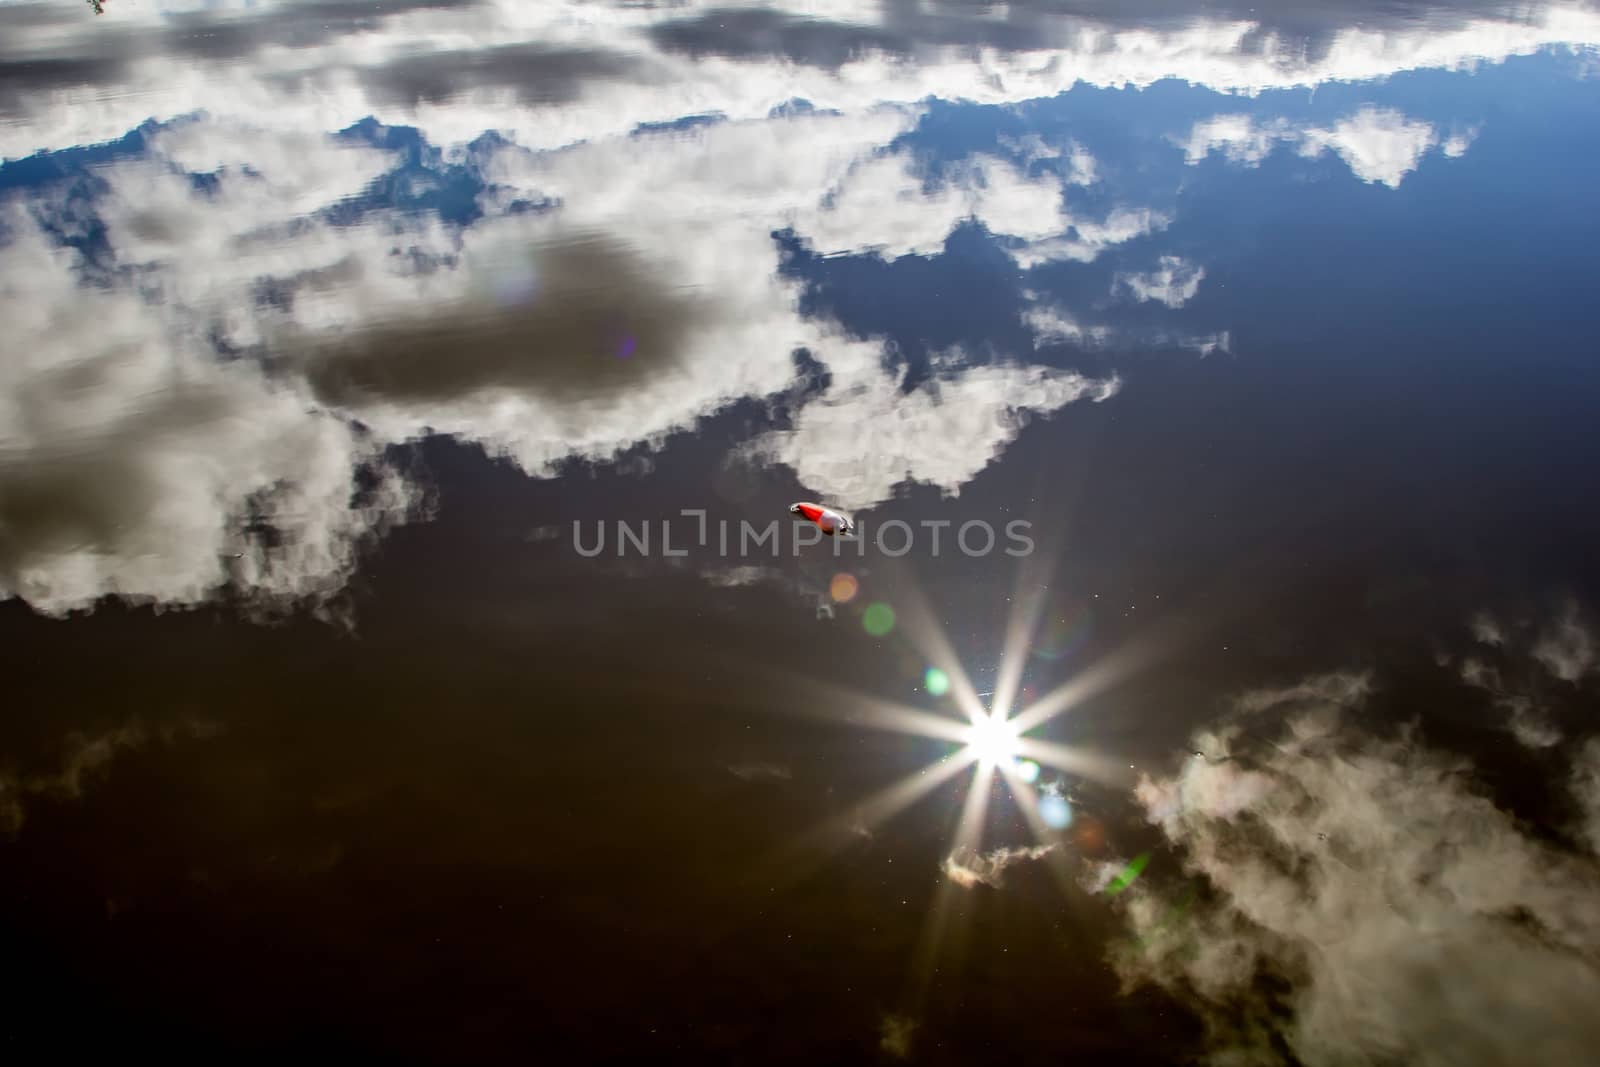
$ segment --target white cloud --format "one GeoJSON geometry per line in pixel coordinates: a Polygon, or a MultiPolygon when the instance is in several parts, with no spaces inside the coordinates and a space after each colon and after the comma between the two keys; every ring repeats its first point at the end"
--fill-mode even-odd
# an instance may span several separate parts
{"type": "MultiPolygon", "coordinates": [[[[659,388],[639,400],[646,409],[606,412],[607,439],[633,441],[640,425],[679,424],[731,398],[777,392],[792,376],[789,352],[803,344],[828,367],[834,386],[796,412],[793,430],[767,435],[755,451],[793,467],[808,487],[843,507],[868,507],[889,497],[895,485],[909,478],[956,492],[1012,439],[1024,412],[1050,412],[1081,396],[1104,399],[1115,385],[1039,368],[1000,366],[964,368],[949,362],[938,384],[902,396],[899,378],[884,369],[880,345],[841,339],[824,324],[799,319],[796,290],[777,279],[777,253],[767,235],[774,227],[789,224],[823,251],[927,252],[937,249],[958,221],[971,213],[998,231],[1030,239],[1062,225],[1059,184],[1052,178],[1033,183],[999,160],[980,159],[928,198],[903,155],[876,155],[875,148],[916,119],[914,113],[886,109],[863,116],[804,116],[773,122],[723,123],[692,132],[585,146],[542,158],[506,153],[493,171],[498,181],[563,199],[562,217],[570,225],[619,230],[634,218],[654,221],[634,237],[658,257],[663,275],[718,296],[717,333],[701,338],[691,372],[704,377],[683,393],[682,414],[675,412],[677,391],[659,388]]],[[[576,443],[596,436],[592,423],[568,428],[551,443],[565,456],[576,443]]],[[[458,431],[483,438],[483,419],[461,420],[458,431]]],[[[532,471],[526,447],[506,450],[532,471]]]]}
{"type": "Polygon", "coordinates": [[[874,157],[857,165],[834,195],[827,210],[818,209],[797,221],[797,227],[814,250],[825,255],[846,252],[877,252],[888,258],[910,255],[932,256],[941,251],[947,236],[964,219],[973,215],[977,198],[974,191],[952,182],[924,194],[922,178],[913,172],[911,156],[898,154],[874,157]]]}
{"type": "Polygon", "coordinates": [[[766,762],[731,764],[727,769],[734,776],[743,781],[752,782],[780,782],[789,781],[794,777],[790,767],[766,762]]]}
{"type": "Polygon", "coordinates": [[[1117,856],[1101,860],[1085,860],[1082,873],[1077,882],[1085,892],[1092,894],[1103,893],[1127,868],[1127,861],[1117,856]]]}
{"type": "Polygon", "coordinates": [[[1468,657],[1460,664],[1460,676],[1465,683],[1471,686],[1491,690],[1497,690],[1501,688],[1499,672],[1476,658],[1468,657]]]}
{"type": "Polygon", "coordinates": [[[1022,312],[1022,322],[1032,335],[1032,346],[1035,351],[1050,345],[1065,343],[1087,348],[1115,343],[1121,346],[1157,349],[1172,346],[1197,352],[1202,358],[1217,352],[1229,353],[1232,345],[1231,330],[1222,330],[1204,334],[1186,334],[1136,328],[1118,328],[1102,323],[1091,324],[1080,321],[1072,310],[1049,303],[1038,293],[1025,291],[1024,296],[1029,302],[1022,312]]]}
{"type": "Polygon", "coordinates": [[[220,729],[214,724],[202,721],[191,721],[152,730],[135,720],[121,726],[95,734],[76,732],[63,739],[59,765],[45,772],[17,773],[0,772],[0,834],[14,834],[21,829],[26,817],[26,803],[33,798],[79,799],[97,775],[123,752],[139,748],[154,740],[164,743],[213,736],[220,729]]]}
{"type": "Polygon", "coordinates": [[[1254,166],[1262,162],[1280,142],[1294,137],[1285,120],[1257,123],[1250,115],[1239,113],[1219,115],[1196,123],[1182,144],[1187,164],[1197,164],[1216,150],[1231,162],[1254,166]]]}
{"type": "Polygon", "coordinates": [[[1301,709],[1307,707],[1350,707],[1360,704],[1372,692],[1371,672],[1333,672],[1312,677],[1292,686],[1251,690],[1237,698],[1235,706],[1241,714],[1248,715],[1279,708],[1301,709]]]}
{"type": "Polygon", "coordinates": [[[702,571],[701,576],[714,586],[729,588],[753,585],[766,581],[785,581],[786,577],[780,571],[759,565],[740,565],[722,569],[709,568],[702,571]]]}
{"type": "Polygon", "coordinates": [[[1142,236],[1165,225],[1165,217],[1146,209],[1118,206],[1104,218],[1078,217],[1064,204],[1064,188],[1093,173],[1093,158],[1082,148],[1073,149],[1073,171],[1064,179],[1045,171],[1031,178],[1004,160],[980,155],[942,174],[930,190],[909,152],[875,156],[856,165],[828,198],[826,205],[793,213],[791,225],[821,254],[876,252],[888,259],[909,255],[933,256],[942,250],[946,237],[964,220],[977,220],[991,233],[1025,242],[1012,253],[1024,268],[1058,258],[1089,262],[1108,247],[1142,236]]]}
{"type": "MultiPolygon", "coordinates": [[[[1138,796],[1194,875],[1213,889],[1182,918],[1144,879],[1119,899],[1140,943],[1117,951],[1113,961],[1128,983],[1155,982],[1187,1000],[1206,1022],[1220,1062],[1277,1062],[1273,1033],[1307,1065],[1393,1060],[1426,1065],[1587,1062],[1600,1039],[1600,1020],[1591,1009],[1600,993],[1600,862],[1536,840],[1472,786],[1467,768],[1402,741],[1379,741],[1323,719],[1296,718],[1266,744],[1239,740],[1227,761],[1188,758],[1175,778],[1141,781],[1138,796]],[[1257,980],[1264,973],[1289,981],[1292,990],[1276,995],[1257,980]]],[[[1573,784],[1591,834],[1600,822],[1600,746],[1591,745],[1580,757],[1573,784]]]]}
{"type": "Polygon", "coordinates": [[[1140,301],[1157,301],[1171,308],[1179,308],[1195,296],[1205,275],[1204,267],[1189,263],[1179,256],[1162,256],[1155,270],[1143,273],[1119,273],[1113,283],[1112,290],[1125,289],[1140,301]]]}
{"type": "Polygon", "coordinates": [[[1472,620],[1470,626],[1474,639],[1480,643],[1493,647],[1497,647],[1503,644],[1505,640],[1504,628],[1495,618],[1486,612],[1479,612],[1472,620]]]}
{"type": "Polygon", "coordinates": [[[1228,160],[1250,166],[1259,165],[1278,144],[1292,144],[1302,156],[1310,158],[1331,150],[1338,155],[1361,181],[1398,187],[1430,148],[1439,147],[1451,158],[1464,154],[1472,138],[1459,135],[1443,140],[1431,124],[1408,118],[1394,109],[1367,106],[1327,127],[1296,126],[1283,120],[1259,122],[1244,114],[1221,115],[1196,123],[1182,145],[1187,163],[1193,164],[1218,151],[1228,160]]]}
{"type": "Polygon", "coordinates": [[[996,889],[1002,884],[1005,870],[1018,863],[1042,858],[1056,848],[1052,843],[1030,847],[1002,847],[986,853],[958,856],[953,853],[945,858],[943,869],[950,881],[961,888],[971,889],[982,883],[996,889]]]}
{"type": "MultiPolygon", "coordinates": [[[[1034,302],[1023,312],[1023,321],[1032,333],[1035,348],[1045,345],[1067,342],[1080,345],[1103,344],[1111,335],[1112,331],[1106,326],[1087,326],[1080,323],[1066,309],[1034,302]]],[[[1029,294],[1030,299],[1035,299],[1034,294],[1029,294]]]]}
{"type": "MultiPolygon", "coordinates": [[[[152,138],[148,155],[99,168],[106,192],[97,204],[115,260],[99,286],[80,285],[77,254],[53,247],[20,212],[0,277],[26,357],[8,362],[0,423],[3,535],[0,545],[0,590],[53,613],[87,606],[103,594],[189,605],[230,586],[265,601],[328,598],[348,579],[361,539],[415,512],[421,499],[382,458],[383,447],[439,432],[477,443],[538,476],[572,458],[605,461],[641,443],[652,444],[741,398],[778,395],[794,381],[793,351],[803,346],[829,369],[834,389],[800,408],[793,431],[768,438],[770,454],[794,467],[818,493],[851,507],[879,502],[907,477],[955,491],[1003,450],[1029,412],[1051,412],[1082,396],[1105,399],[1116,386],[1038,367],[941,365],[938,381],[901,400],[879,344],[843,339],[832,324],[800,316],[798,284],[781,278],[772,229],[826,218],[825,198],[917,118],[914,110],[882,109],[859,115],[803,115],[600,141],[540,155],[504,148],[488,164],[501,190],[484,198],[485,218],[459,234],[430,217],[378,211],[347,227],[310,214],[320,188],[335,197],[354,194],[395,161],[385,152],[203,117],[152,138]],[[508,214],[507,203],[520,196],[554,199],[560,209],[534,216],[508,214]],[[199,193],[183,172],[189,166],[222,168],[212,190],[199,193]],[[216,360],[212,338],[271,359],[216,360]],[[863,469],[856,443],[864,431],[884,446],[863,469]],[[378,472],[377,490],[355,495],[360,470],[378,472]],[[269,283],[284,299],[260,300],[269,283]]],[[[1032,182],[998,160],[978,160],[963,176],[962,209],[1027,240],[1060,224],[1059,182],[1032,182]]]]}
{"type": "Polygon", "coordinates": [[[1022,248],[1013,250],[1011,254],[1021,268],[1029,269],[1050,261],[1092,262],[1106,249],[1164,229],[1171,221],[1168,216],[1149,208],[1118,207],[1111,210],[1103,220],[1070,217],[1070,230],[1059,236],[1037,240],[1022,248]]]}
{"type": "MultiPolygon", "coordinates": [[[[1417,168],[1423,153],[1440,142],[1431,124],[1409,119],[1396,110],[1366,107],[1350,117],[1340,120],[1330,129],[1309,129],[1303,132],[1299,151],[1310,158],[1330,149],[1342,158],[1356,176],[1366,183],[1380,183],[1397,188],[1405,176],[1417,168]]],[[[1460,151],[1450,154],[1459,156],[1466,149],[1463,144],[1460,151]]]]}
{"type": "Polygon", "coordinates": [[[1466,684],[1492,693],[1494,707],[1506,714],[1506,727],[1520,744],[1529,748],[1549,748],[1559,743],[1564,735],[1530,693],[1510,691],[1498,670],[1470,656],[1460,665],[1460,676],[1466,684]]]}
{"type": "Polygon", "coordinates": [[[1186,338],[1182,342],[1185,347],[1195,349],[1203,358],[1219,351],[1225,353],[1231,352],[1232,340],[1231,330],[1223,330],[1207,335],[1202,335],[1186,338]]]}
{"type": "Polygon", "coordinates": [[[1069,184],[1087,186],[1098,182],[1098,169],[1095,159],[1083,145],[1074,142],[1068,155],[1070,167],[1068,178],[1069,184]]]}
{"type": "Polygon", "coordinates": [[[1025,163],[1032,163],[1036,161],[1065,158],[1067,162],[1066,184],[1071,185],[1089,186],[1098,181],[1098,164],[1086,147],[1075,141],[1068,141],[1065,146],[1048,143],[1038,133],[1030,133],[1018,138],[1001,135],[999,143],[1020,155],[1025,163]]]}
{"type": "Polygon", "coordinates": [[[879,1050],[893,1059],[907,1059],[911,1053],[918,1024],[915,1020],[905,1016],[895,1015],[887,1015],[880,1021],[879,1038],[879,1050]]]}
{"type": "Polygon", "coordinates": [[[224,207],[230,214],[265,212],[276,218],[308,214],[360,192],[373,180],[393,167],[397,161],[394,153],[358,144],[347,144],[332,140],[326,133],[309,131],[272,131],[231,120],[181,122],[149,138],[150,151],[159,159],[189,173],[209,173],[229,168],[220,188],[224,207]]]}
{"type": "Polygon", "coordinates": [[[1564,736],[1542,711],[1535,707],[1530,699],[1525,697],[1508,696],[1502,699],[1501,706],[1511,714],[1507,726],[1517,741],[1525,747],[1538,749],[1552,747],[1560,743],[1564,736]]]}
{"type": "MultiPolygon", "coordinates": [[[[1538,629],[1531,641],[1508,642],[1506,629],[1486,612],[1480,612],[1471,620],[1475,640],[1498,650],[1499,667],[1472,655],[1462,659],[1458,669],[1462,682],[1490,693],[1494,707],[1506,714],[1506,727],[1522,745],[1532,748],[1551,748],[1565,737],[1550,714],[1548,684],[1541,679],[1545,672],[1564,682],[1578,683],[1596,662],[1595,636],[1582,621],[1576,602],[1570,600],[1562,613],[1538,629]]],[[[1536,628],[1524,622],[1517,629],[1524,635],[1536,628]]]]}
{"type": "Polygon", "coordinates": [[[251,597],[322,600],[338,589],[352,570],[360,540],[411,513],[419,501],[398,470],[381,460],[377,444],[248,361],[217,362],[204,339],[202,323],[187,320],[174,307],[154,305],[128,289],[89,288],[78,283],[78,254],[52,245],[31,220],[13,211],[0,279],[12,348],[0,371],[0,594],[20,597],[47,614],[85,608],[105,594],[170,603],[196,603],[229,584],[251,597]],[[377,489],[358,495],[357,470],[364,467],[377,473],[377,489]]]}
{"type": "Polygon", "coordinates": [[[1063,150],[1060,146],[1047,142],[1037,133],[1029,133],[1017,138],[1002,134],[998,139],[999,143],[1007,149],[1020,155],[1025,163],[1031,163],[1042,160],[1059,159],[1063,154],[1063,150]]]}
{"type": "MultiPolygon", "coordinates": [[[[221,43],[207,60],[205,25],[190,24],[186,36],[169,31],[169,4],[117,0],[117,29],[136,46],[118,50],[106,43],[103,22],[8,27],[7,54],[23,62],[100,55],[111,81],[75,85],[72,78],[12,93],[13,119],[0,127],[0,156],[111,139],[151,117],[170,118],[199,108],[285,131],[336,129],[367,116],[423,129],[433,143],[464,143],[493,127],[530,146],[552,147],[622,134],[636,125],[716,111],[734,118],[755,118],[798,96],[824,108],[853,112],[883,101],[911,103],[934,95],[995,105],[1052,96],[1080,83],[1102,87],[1145,86],[1166,78],[1240,93],[1380,78],[1405,70],[1464,67],[1530,53],[1552,44],[1600,43],[1600,16],[1583,4],[1544,4],[1512,17],[1484,15],[1454,20],[1449,26],[1394,20],[1363,26],[1328,25],[1326,47],[1314,49],[1268,22],[1213,16],[1153,28],[1110,19],[1048,14],[1023,6],[971,24],[1012,28],[1013,47],[922,37],[899,10],[806,4],[793,13],[865,44],[833,64],[768,53],[779,44],[757,38],[753,47],[728,28],[700,55],[673,49],[662,35],[707,12],[678,5],[519,4],[512,0],[430,9],[407,5],[386,16],[359,9],[317,39],[320,22],[307,22],[291,48],[273,37],[278,8],[194,12],[202,19],[225,18],[221,43]]],[[[779,8],[731,4],[790,18],[779,8]]]]}
{"type": "Polygon", "coordinates": [[[1576,682],[1595,665],[1597,654],[1597,643],[1595,635],[1582,621],[1575,603],[1569,605],[1563,616],[1540,631],[1531,653],[1553,675],[1565,682],[1576,682]]]}
{"type": "Polygon", "coordinates": [[[1000,161],[979,157],[968,164],[972,174],[973,214],[990,232],[1032,241],[1058,235],[1075,222],[1064,210],[1061,184],[1054,180],[1032,180],[1011,166],[1000,161]]]}
{"type": "Polygon", "coordinates": [[[1600,855],[1600,737],[1588,741],[1573,766],[1571,787],[1583,818],[1581,830],[1589,848],[1600,855]]]}
{"type": "Polygon", "coordinates": [[[834,376],[829,389],[796,412],[792,429],[768,433],[754,444],[754,452],[792,468],[803,485],[846,510],[865,509],[890,498],[895,486],[907,481],[935,485],[951,496],[999,455],[1031,414],[1051,413],[1078,399],[1106,400],[1118,390],[1117,379],[1099,380],[1043,367],[996,364],[955,370],[905,393],[899,377],[884,370],[873,346],[857,345],[848,360],[838,359],[829,366],[834,376]]]}
{"type": "Polygon", "coordinates": [[[1476,139],[1480,131],[1480,127],[1474,126],[1451,133],[1441,144],[1441,150],[1448,158],[1456,158],[1462,156],[1476,139]]]}

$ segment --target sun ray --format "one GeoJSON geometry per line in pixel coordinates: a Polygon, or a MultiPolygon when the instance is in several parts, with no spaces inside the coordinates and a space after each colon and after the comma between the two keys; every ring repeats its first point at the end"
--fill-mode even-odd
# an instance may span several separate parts
{"type": "Polygon", "coordinates": [[[995,764],[980,761],[975,769],[970,788],[962,809],[951,850],[952,854],[967,851],[975,851],[980,843],[984,821],[987,815],[989,798],[995,772],[995,764]]]}
{"type": "Polygon", "coordinates": [[[773,695],[765,706],[780,713],[929,738],[962,743],[970,726],[966,721],[953,715],[919,709],[857,691],[846,686],[780,668],[746,668],[731,667],[773,695]]]}
{"type": "Polygon", "coordinates": [[[950,717],[925,712],[877,699],[869,699],[862,702],[862,717],[853,721],[870,728],[893,732],[901,732],[933,739],[957,742],[963,741],[968,726],[950,717]]]}
{"type": "Polygon", "coordinates": [[[1055,846],[1042,857],[1046,862],[1059,886],[1065,891],[1071,888],[1072,880],[1067,854],[1060,845],[1060,835],[1049,827],[1039,809],[1037,795],[1033,787],[1021,778],[1013,763],[1003,763],[999,768],[1012,798],[1017,805],[1034,840],[1040,844],[1055,846]]]}
{"type": "Polygon", "coordinates": [[[1105,785],[1126,786],[1130,777],[1127,771],[1108,757],[1091,753],[1076,747],[1026,737],[1017,739],[1016,753],[1058,770],[1105,785]]]}
{"type": "Polygon", "coordinates": [[[1085,670],[1044,696],[1017,715],[1014,720],[1019,731],[1024,733],[1043,725],[1063,712],[1116,685],[1133,673],[1143,659],[1133,650],[1123,650],[1122,654],[1108,658],[1085,670]]]}
{"type": "MultiPolygon", "coordinates": [[[[951,929],[959,888],[947,875],[940,881],[931,910],[920,935],[912,966],[912,1004],[915,1012],[920,1012],[937,963],[951,929]]],[[[996,767],[980,761],[975,768],[956,826],[948,856],[953,857],[975,852],[980,844],[996,767]]]]}
{"type": "MultiPolygon", "coordinates": [[[[738,878],[752,893],[761,895],[791,889],[814,876],[849,846],[871,838],[874,830],[956,777],[975,761],[964,751],[957,751],[907,774],[836,814],[785,840],[755,858],[738,878]]],[[[726,932],[737,928],[741,922],[752,922],[759,910],[742,918],[728,917],[720,925],[726,932]]]]}
{"type": "Polygon", "coordinates": [[[1109,686],[1112,680],[1096,666],[1081,673],[1042,697],[1020,713],[1013,719],[1020,732],[1026,732],[1038,728],[1064,711],[1109,686]]]}
{"type": "Polygon", "coordinates": [[[1004,764],[998,768],[1013,799],[1016,803],[1036,841],[1040,843],[1048,843],[1051,839],[1051,831],[1039,812],[1036,798],[1033,789],[1020,777],[1014,765],[1004,764]]]}
{"type": "Polygon", "coordinates": [[[797,683],[798,698],[786,709],[799,715],[836,721],[883,731],[905,733],[932,739],[962,742],[970,726],[955,717],[916,709],[889,700],[865,695],[831,683],[809,680],[797,683]]]}
{"type": "Polygon", "coordinates": [[[909,1014],[913,1017],[919,1016],[926,1003],[927,995],[941,959],[947,960],[953,939],[958,950],[964,941],[964,926],[956,921],[961,892],[947,876],[940,881],[917,944],[912,960],[910,978],[909,1014]]]}
{"type": "Polygon", "coordinates": [[[1147,670],[1154,662],[1171,654],[1182,644],[1192,624],[1180,620],[1158,625],[1135,640],[1127,643],[1047,694],[1019,713],[1014,720],[1020,733],[1027,733],[1075,706],[1122,683],[1140,671],[1147,670]]]}
{"type": "Polygon", "coordinates": [[[1014,767],[1001,766],[1000,771],[1005,775],[1010,794],[1017,804],[1035,841],[1056,846],[1040,858],[1047,866],[1062,895],[1064,909],[1062,913],[1068,937],[1092,939],[1095,920],[1087,905],[1089,898],[1083,887],[1074,876],[1073,853],[1062,830],[1053,828],[1046,822],[1039,806],[1039,792],[1017,776],[1014,767]]]}
{"type": "Polygon", "coordinates": [[[959,774],[976,760],[969,750],[962,750],[927,765],[901,778],[854,805],[851,810],[829,820],[805,836],[801,845],[818,845],[834,849],[853,838],[868,833],[913,805],[919,800],[959,774]]]}
{"type": "MultiPolygon", "coordinates": [[[[907,569],[889,583],[905,641],[919,653],[932,676],[942,673],[952,700],[933,711],[862,693],[847,686],[781,670],[762,672],[762,681],[774,695],[768,706],[784,713],[948,743],[952,752],[886,785],[778,847],[754,874],[766,888],[806,880],[852,842],[871,838],[876,830],[973,768],[944,856],[967,864],[981,853],[998,775],[1017,806],[1033,841],[1050,847],[1040,854],[1068,900],[1082,898],[1074,886],[1074,855],[1052,810],[1041,810],[1041,794],[1034,784],[1040,763],[1074,777],[1123,786],[1130,776],[1114,759],[1073,746],[1026,736],[1066,711],[1123,683],[1171,646],[1172,626],[1151,630],[1080,672],[1038,701],[1012,715],[1048,597],[1053,558],[1021,566],[1007,617],[991,703],[985,706],[932,605],[907,569]]],[[[973,898],[945,869],[941,873],[911,961],[909,992],[913,1018],[922,1011],[935,976],[962,943],[973,898]]],[[[928,692],[939,697],[945,686],[927,685],[928,692]]]]}
{"type": "Polygon", "coordinates": [[[1048,597],[1049,583],[1054,573],[1055,555],[1049,551],[1023,557],[1019,565],[1005,632],[994,692],[990,707],[994,711],[1009,715],[1015,701],[1041,615],[1048,597]]]}
{"type": "Polygon", "coordinates": [[[929,663],[943,671],[950,681],[950,693],[970,721],[976,722],[986,714],[986,709],[970,678],[958,659],[943,628],[925,596],[914,580],[907,580],[900,597],[903,628],[909,640],[929,663]]]}

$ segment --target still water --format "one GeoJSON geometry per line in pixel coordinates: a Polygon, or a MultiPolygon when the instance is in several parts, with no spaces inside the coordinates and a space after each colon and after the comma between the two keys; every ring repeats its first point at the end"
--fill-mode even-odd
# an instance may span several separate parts
{"type": "Polygon", "coordinates": [[[477,0],[193,4],[0,0],[0,790],[0,937],[19,985],[0,1036],[7,1051],[161,1049],[181,1059],[324,1055],[412,1062],[915,1062],[1588,1063],[1600,1049],[1600,630],[1599,364],[1600,10],[1588,4],[970,2],[730,4],[477,0]],[[825,535],[789,509],[803,501],[851,518],[850,536],[825,535]]]}

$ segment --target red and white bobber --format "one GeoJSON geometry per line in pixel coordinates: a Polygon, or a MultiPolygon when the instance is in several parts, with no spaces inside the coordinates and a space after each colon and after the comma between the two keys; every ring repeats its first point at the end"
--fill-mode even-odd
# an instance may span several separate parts
{"type": "Polygon", "coordinates": [[[831,536],[845,536],[854,532],[855,527],[852,520],[840,512],[811,502],[798,502],[791,505],[789,509],[790,513],[802,516],[807,520],[816,524],[824,534],[831,536]]]}

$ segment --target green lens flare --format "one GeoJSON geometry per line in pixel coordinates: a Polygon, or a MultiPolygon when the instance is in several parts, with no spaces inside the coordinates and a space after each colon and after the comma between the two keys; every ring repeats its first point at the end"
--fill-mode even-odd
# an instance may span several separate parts
{"type": "Polygon", "coordinates": [[[931,667],[926,672],[924,678],[924,685],[927,692],[936,698],[942,696],[950,689],[950,680],[945,672],[936,667],[931,667]]]}
{"type": "Polygon", "coordinates": [[[867,607],[863,616],[863,626],[867,633],[876,637],[887,635],[895,626],[895,613],[889,605],[881,602],[876,602],[867,607]]]}
{"type": "Polygon", "coordinates": [[[1146,867],[1150,858],[1148,852],[1138,856],[1128,864],[1126,868],[1108,885],[1105,891],[1107,896],[1114,896],[1127,889],[1146,867]]]}

